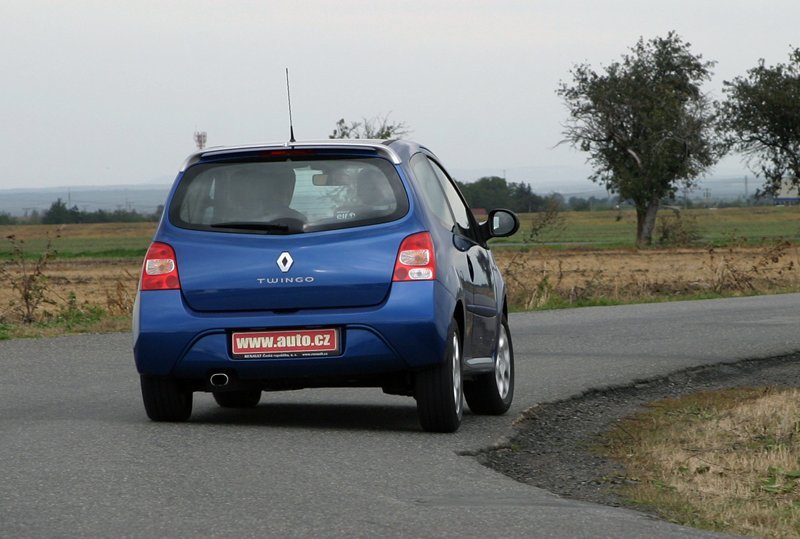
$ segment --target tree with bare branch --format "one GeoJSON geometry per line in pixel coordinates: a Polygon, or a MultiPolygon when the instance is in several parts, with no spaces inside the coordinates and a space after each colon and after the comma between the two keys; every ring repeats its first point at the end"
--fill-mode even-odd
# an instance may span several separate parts
{"type": "Polygon", "coordinates": [[[329,138],[334,139],[396,139],[401,138],[409,133],[407,125],[403,122],[393,122],[389,120],[390,112],[382,116],[377,116],[370,119],[364,118],[359,122],[346,122],[343,118],[336,122],[336,126],[329,138]]]}

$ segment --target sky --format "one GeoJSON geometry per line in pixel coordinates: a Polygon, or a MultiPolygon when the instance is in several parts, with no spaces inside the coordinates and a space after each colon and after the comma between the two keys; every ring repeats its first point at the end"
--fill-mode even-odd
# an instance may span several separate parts
{"type": "MultiPolygon", "coordinates": [[[[0,7],[0,189],[89,185],[106,186],[171,182],[186,156],[195,150],[193,132],[206,131],[209,146],[288,140],[285,68],[290,68],[294,129],[297,139],[326,139],[340,117],[352,121],[388,114],[390,120],[403,122],[412,130],[407,137],[428,146],[457,178],[465,182],[491,174],[529,183],[537,190],[592,190],[585,154],[560,143],[567,109],[555,91],[560,81],[569,81],[572,66],[586,61],[597,71],[620,58],[641,38],[663,37],[672,29],[706,60],[716,60],[713,80],[703,88],[714,98],[722,98],[722,82],[744,74],[762,58],[769,64],[786,63],[791,46],[800,46],[800,3],[796,0],[594,0],[537,0],[519,1],[439,0],[391,2],[368,0],[259,1],[163,0],[1,0],[0,7]]],[[[728,157],[711,172],[712,177],[748,174],[739,156],[728,157]]]]}

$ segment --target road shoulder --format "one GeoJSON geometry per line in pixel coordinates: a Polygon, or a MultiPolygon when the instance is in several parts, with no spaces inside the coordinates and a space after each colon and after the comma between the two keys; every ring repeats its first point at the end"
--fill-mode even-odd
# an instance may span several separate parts
{"type": "Polygon", "coordinates": [[[525,412],[515,423],[515,434],[500,445],[477,453],[479,462],[518,481],[538,487],[568,498],[613,506],[627,506],[615,491],[624,479],[621,466],[595,454],[592,449],[617,420],[643,410],[644,405],[655,400],[678,397],[699,391],[738,387],[800,387],[800,352],[779,357],[691,368],[663,377],[637,381],[629,385],[589,391],[573,398],[537,405],[525,412]]]}

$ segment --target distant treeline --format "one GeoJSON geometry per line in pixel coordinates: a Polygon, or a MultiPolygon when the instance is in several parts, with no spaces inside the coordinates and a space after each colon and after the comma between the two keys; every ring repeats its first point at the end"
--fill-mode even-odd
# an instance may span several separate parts
{"type": "Polygon", "coordinates": [[[485,209],[504,208],[521,213],[541,211],[547,207],[549,198],[535,194],[528,183],[520,182],[508,182],[503,178],[495,176],[481,178],[477,181],[468,183],[456,182],[459,188],[469,204],[473,208],[481,208],[485,209]]]}
{"type": "MultiPolygon", "coordinates": [[[[587,198],[574,196],[566,197],[559,193],[553,193],[544,196],[535,194],[528,183],[520,182],[507,182],[504,178],[493,176],[481,178],[474,182],[466,183],[456,182],[471,207],[489,210],[496,208],[505,208],[520,213],[527,213],[543,211],[551,204],[563,211],[597,211],[617,209],[621,206],[632,206],[615,195],[604,197],[596,197],[592,196],[587,198]]],[[[752,196],[734,200],[688,199],[680,198],[664,200],[662,204],[688,208],[701,207],[732,207],[774,204],[771,196],[756,197],[752,196]]]]}
{"type": "Polygon", "coordinates": [[[29,224],[69,224],[102,223],[149,222],[157,222],[160,218],[164,207],[160,206],[153,214],[140,213],[133,209],[118,209],[111,211],[101,209],[94,211],[81,210],[76,206],[68,207],[62,199],[58,198],[47,211],[41,212],[34,210],[26,217],[17,217],[4,213],[0,213],[0,225],[29,224]]]}
{"type": "Polygon", "coordinates": [[[619,202],[618,197],[590,198],[571,197],[567,199],[559,193],[552,193],[544,196],[534,193],[530,185],[524,182],[508,182],[503,178],[495,176],[481,178],[477,181],[468,183],[456,182],[470,206],[474,209],[479,208],[489,210],[497,208],[509,209],[518,213],[528,213],[544,211],[549,207],[554,207],[560,210],[587,211],[609,209],[614,209],[619,202]]]}
{"type": "MultiPolygon", "coordinates": [[[[627,204],[616,196],[586,198],[574,196],[566,197],[558,193],[539,195],[533,192],[529,184],[522,182],[508,182],[503,178],[491,175],[469,183],[456,182],[471,207],[484,209],[505,208],[520,213],[528,213],[544,211],[552,204],[561,211],[598,211],[616,209],[627,204]]],[[[44,212],[35,211],[24,217],[16,217],[0,211],[0,225],[29,224],[62,224],[128,222],[158,222],[164,207],[160,205],[154,213],[140,213],[133,209],[99,210],[89,212],[80,209],[76,206],[68,208],[65,202],[59,198],[44,212]]],[[[759,198],[752,196],[746,199],[722,200],[675,199],[662,201],[667,205],[673,205],[688,208],[701,207],[732,207],[762,205],[773,205],[772,197],[767,196],[759,198]]]]}

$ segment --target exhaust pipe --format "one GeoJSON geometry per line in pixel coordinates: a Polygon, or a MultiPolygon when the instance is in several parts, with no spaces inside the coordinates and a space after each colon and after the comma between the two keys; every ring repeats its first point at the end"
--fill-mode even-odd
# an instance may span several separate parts
{"type": "Polygon", "coordinates": [[[229,385],[230,379],[228,375],[224,373],[215,373],[210,376],[209,381],[212,386],[217,387],[223,387],[229,385]]]}

